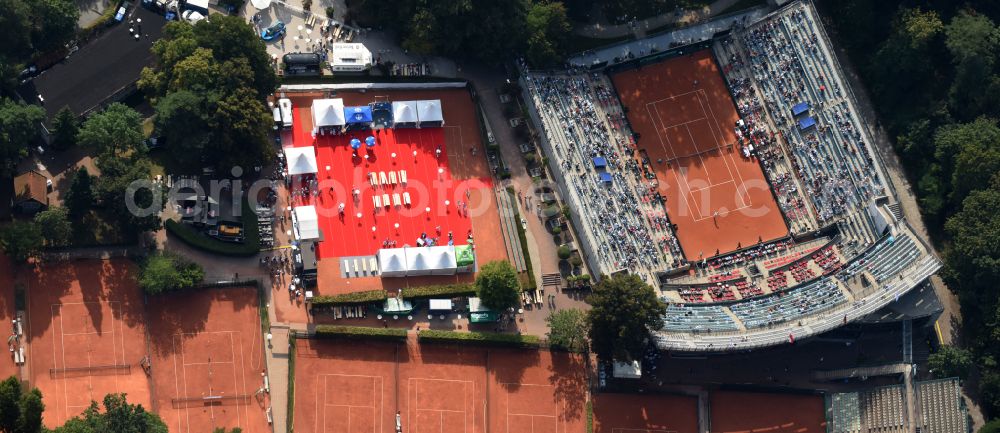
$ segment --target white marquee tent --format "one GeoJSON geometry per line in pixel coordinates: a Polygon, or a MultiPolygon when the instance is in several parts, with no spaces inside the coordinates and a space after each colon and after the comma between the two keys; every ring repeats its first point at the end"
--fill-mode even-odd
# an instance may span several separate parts
{"type": "Polygon", "coordinates": [[[307,146],[305,147],[286,147],[284,150],[289,175],[314,174],[318,172],[318,168],[314,146],[307,146]]]}
{"type": "Polygon", "coordinates": [[[378,252],[378,259],[381,275],[384,277],[401,277],[406,276],[406,258],[404,248],[391,248],[387,249],[380,249],[378,252]]]}
{"type": "Polygon", "coordinates": [[[428,123],[434,123],[443,124],[444,122],[441,106],[441,100],[421,100],[416,102],[418,119],[421,124],[428,123]]]}
{"type": "Polygon", "coordinates": [[[416,101],[395,101],[392,103],[393,119],[395,124],[415,124],[418,122],[417,111],[417,105],[416,101]]]}
{"type": "Polygon", "coordinates": [[[338,98],[336,99],[319,99],[313,100],[312,109],[312,115],[314,130],[322,127],[343,126],[347,123],[344,117],[344,104],[342,99],[338,98]]]}
{"type": "Polygon", "coordinates": [[[300,206],[293,209],[293,225],[296,230],[296,239],[301,240],[319,239],[320,235],[317,212],[314,206],[300,206]]]}

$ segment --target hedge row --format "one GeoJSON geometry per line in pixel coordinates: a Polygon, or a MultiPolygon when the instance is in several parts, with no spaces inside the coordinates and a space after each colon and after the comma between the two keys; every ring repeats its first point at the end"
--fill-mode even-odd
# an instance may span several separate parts
{"type": "Polygon", "coordinates": [[[315,335],[319,337],[355,339],[390,340],[405,340],[407,336],[407,330],[400,328],[380,328],[351,326],[329,325],[317,325],[315,329],[315,335]]]}
{"type": "Polygon", "coordinates": [[[420,342],[436,343],[450,343],[517,347],[539,347],[541,343],[539,337],[532,335],[524,335],[483,332],[464,332],[433,330],[423,330],[419,332],[418,337],[420,342]]]}
{"type": "Polygon", "coordinates": [[[316,296],[310,301],[313,306],[326,306],[349,305],[369,303],[386,301],[387,297],[386,290],[371,290],[330,296],[322,295],[316,296]]]}
{"type": "Polygon", "coordinates": [[[225,242],[206,236],[188,225],[172,220],[165,220],[164,225],[168,232],[176,236],[191,247],[211,253],[230,256],[238,256],[243,257],[256,255],[260,250],[259,228],[256,216],[245,199],[243,203],[242,215],[244,234],[244,244],[225,242]]]}
{"type": "Polygon", "coordinates": [[[408,299],[445,298],[468,296],[475,296],[477,292],[474,284],[450,284],[448,285],[436,285],[402,289],[402,299],[408,299]]]}

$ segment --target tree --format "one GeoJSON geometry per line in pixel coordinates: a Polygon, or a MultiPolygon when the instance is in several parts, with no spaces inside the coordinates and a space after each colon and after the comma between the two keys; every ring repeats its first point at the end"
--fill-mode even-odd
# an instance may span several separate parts
{"type": "Polygon", "coordinates": [[[44,407],[40,391],[36,389],[31,389],[26,392],[22,389],[19,378],[12,376],[0,382],[0,431],[11,433],[38,433],[43,431],[41,423],[44,407]]]}
{"type": "Polygon", "coordinates": [[[935,353],[931,354],[928,360],[928,367],[934,376],[938,378],[958,377],[964,380],[967,376],[973,364],[972,354],[967,350],[953,346],[943,346],[935,353]]]}
{"type": "Polygon", "coordinates": [[[213,430],[213,433],[242,433],[242,429],[238,427],[235,427],[230,430],[227,430],[223,427],[218,427],[213,430]]]}
{"type": "Polygon", "coordinates": [[[137,111],[121,103],[115,103],[108,106],[105,110],[93,115],[84,122],[78,137],[80,144],[97,149],[101,158],[127,156],[136,156],[144,152],[146,148],[143,144],[142,117],[137,111]]]}
{"type": "Polygon", "coordinates": [[[557,255],[560,260],[565,260],[569,259],[572,254],[572,252],[570,248],[564,245],[560,246],[557,250],[557,255]]]}
{"type": "Polygon", "coordinates": [[[79,17],[79,9],[73,0],[31,0],[32,5],[34,28],[31,36],[34,49],[41,52],[46,52],[59,48],[71,39],[75,34],[79,17]]]}
{"type": "Polygon", "coordinates": [[[79,126],[77,117],[68,106],[61,109],[52,120],[53,129],[52,140],[52,145],[58,149],[67,149],[76,143],[77,135],[79,131],[79,126]]]}
{"type": "Polygon", "coordinates": [[[495,311],[502,312],[517,305],[519,301],[520,291],[516,271],[508,261],[492,261],[484,265],[476,277],[475,283],[478,294],[484,305],[495,311]]]}
{"type": "Polygon", "coordinates": [[[39,228],[43,238],[48,246],[60,247],[69,245],[72,234],[72,226],[69,220],[68,212],[66,208],[58,207],[52,207],[35,215],[34,222],[39,228]]]}
{"type": "Polygon", "coordinates": [[[995,419],[988,422],[981,427],[978,431],[978,433],[1000,433],[1000,419],[995,419]]]}
{"type": "Polygon", "coordinates": [[[526,18],[528,35],[527,59],[534,65],[541,67],[551,66],[559,60],[564,51],[564,45],[572,29],[568,20],[565,6],[560,2],[537,2],[532,5],[528,11],[526,18]]]}
{"type": "Polygon", "coordinates": [[[549,331],[547,335],[550,345],[556,348],[581,353],[588,351],[587,336],[589,332],[589,324],[587,320],[587,315],[584,311],[573,308],[555,311],[546,318],[546,322],[549,327],[549,331]]]}
{"type": "Polygon", "coordinates": [[[658,298],[653,288],[641,280],[636,274],[617,274],[612,277],[603,276],[587,300],[593,307],[588,313],[590,325],[590,339],[594,351],[601,359],[608,360],[613,359],[625,362],[640,359],[644,352],[650,332],[662,328],[665,305],[658,298]]]}
{"type": "Polygon", "coordinates": [[[71,216],[78,218],[85,214],[94,204],[94,192],[93,179],[90,175],[86,167],[81,166],[73,177],[69,188],[64,199],[64,203],[71,216]]]}
{"type": "Polygon", "coordinates": [[[14,175],[16,166],[21,159],[27,156],[29,145],[35,143],[39,138],[41,122],[46,118],[43,108],[33,105],[26,105],[18,103],[6,98],[0,98],[0,177],[10,177],[14,175]]]}
{"type": "Polygon", "coordinates": [[[960,115],[960,119],[967,120],[987,111],[997,112],[995,95],[988,90],[1000,90],[1000,78],[994,76],[997,59],[996,53],[1000,51],[1000,31],[988,17],[968,10],[963,10],[953,18],[946,31],[946,45],[952,56],[955,67],[955,76],[950,93],[950,104],[954,112],[960,115]]]}
{"type": "Polygon", "coordinates": [[[325,8],[325,16],[329,19],[334,19],[335,13],[335,9],[333,6],[329,6],[325,8]]]}
{"type": "Polygon", "coordinates": [[[33,222],[26,222],[15,220],[6,227],[0,230],[0,245],[11,259],[18,262],[25,262],[30,258],[36,257],[40,252],[44,240],[40,228],[33,222]]]}
{"type": "Polygon", "coordinates": [[[167,426],[157,414],[147,411],[140,405],[128,404],[125,394],[107,394],[103,400],[103,413],[95,401],[81,415],[70,419],[62,426],[55,429],[53,433],[168,433],[167,426]]]}
{"type": "Polygon", "coordinates": [[[201,266],[178,255],[164,252],[147,257],[141,265],[138,280],[140,286],[147,294],[157,294],[191,287],[203,280],[204,276],[204,271],[201,266]]]}
{"type": "Polygon", "coordinates": [[[151,183],[152,162],[146,158],[133,158],[115,157],[110,155],[97,160],[102,173],[96,185],[97,195],[101,204],[120,226],[139,232],[157,230],[161,227],[162,222],[158,214],[165,202],[165,198],[161,190],[153,190],[162,186],[151,183]],[[137,214],[129,207],[133,203],[135,209],[152,209],[149,214],[137,214]]]}

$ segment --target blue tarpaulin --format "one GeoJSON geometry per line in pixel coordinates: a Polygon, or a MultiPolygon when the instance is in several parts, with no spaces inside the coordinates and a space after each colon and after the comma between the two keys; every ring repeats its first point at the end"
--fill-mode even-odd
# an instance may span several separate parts
{"type": "Polygon", "coordinates": [[[350,144],[353,149],[359,149],[361,146],[361,142],[360,140],[356,138],[352,138],[350,141],[350,144]]]}
{"type": "Polygon", "coordinates": [[[800,130],[805,130],[815,126],[816,122],[814,118],[812,117],[807,117],[799,121],[799,126],[800,130]]]}
{"type": "Polygon", "coordinates": [[[365,141],[367,146],[370,147],[374,147],[376,144],[376,140],[374,136],[370,136],[365,139],[365,141]]]}
{"type": "Polygon", "coordinates": [[[366,106],[356,106],[354,107],[345,107],[344,110],[346,122],[349,124],[366,123],[372,123],[372,111],[370,107],[366,106]]]}
{"type": "Polygon", "coordinates": [[[605,158],[601,157],[595,157],[593,160],[594,166],[597,168],[603,168],[607,166],[607,162],[605,158]]]}
{"type": "Polygon", "coordinates": [[[793,106],[792,109],[793,116],[797,116],[805,112],[810,109],[810,105],[806,102],[802,102],[793,106]]]}
{"type": "Polygon", "coordinates": [[[601,181],[605,183],[611,183],[612,181],[612,177],[610,173],[608,173],[604,172],[599,174],[601,181]]]}

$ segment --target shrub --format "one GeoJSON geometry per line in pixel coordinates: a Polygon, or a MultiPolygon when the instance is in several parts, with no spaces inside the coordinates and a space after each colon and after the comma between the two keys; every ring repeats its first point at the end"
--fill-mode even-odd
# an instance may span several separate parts
{"type": "Polygon", "coordinates": [[[192,247],[211,253],[230,256],[240,256],[244,257],[255,255],[260,251],[260,241],[258,224],[256,217],[247,200],[243,200],[242,218],[244,234],[244,243],[230,243],[211,238],[200,233],[191,227],[173,220],[164,221],[164,225],[168,232],[178,237],[185,243],[192,247]]]}
{"type": "Polygon", "coordinates": [[[562,232],[562,228],[558,226],[554,226],[556,227],[552,227],[551,232],[554,235],[560,235],[562,232]]]}
{"type": "Polygon", "coordinates": [[[436,285],[402,289],[401,294],[401,298],[411,300],[415,299],[438,298],[445,298],[471,296],[475,296],[477,292],[476,287],[472,284],[451,284],[447,285],[436,285]]]}
{"type": "Polygon", "coordinates": [[[310,11],[311,9],[312,4],[312,0],[302,0],[302,6],[305,11],[310,11]]]}
{"type": "Polygon", "coordinates": [[[431,330],[423,330],[418,333],[418,338],[420,342],[436,343],[448,343],[478,345],[515,347],[538,347],[540,344],[540,340],[537,336],[531,335],[508,334],[485,332],[466,332],[431,330]]]}
{"type": "Polygon", "coordinates": [[[407,330],[400,328],[380,328],[353,326],[325,325],[317,325],[315,329],[315,335],[320,337],[331,338],[341,338],[363,340],[405,340],[407,336],[407,330]]]}
{"type": "Polygon", "coordinates": [[[571,256],[572,252],[569,247],[568,247],[564,245],[558,248],[557,252],[557,256],[558,256],[560,260],[567,260],[571,256]]]}
{"type": "Polygon", "coordinates": [[[148,257],[141,263],[138,281],[141,288],[148,294],[156,294],[189,288],[195,286],[203,280],[205,273],[201,266],[179,255],[166,252],[162,252],[148,257]]]}
{"type": "Polygon", "coordinates": [[[335,8],[331,6],[327,6],[325,10],[325,14],[328,19],[333,19],[335,14],[335,8]]]}
{"type": "Polygon", "coordinates": [[[361,304],[385,301],[387,298],[387,294],[385,290],[371,290],[330,296],[322,295],[314,297],[310,302],[314,306],[327,306],[361,304]]]}
{"type": "Polygon", "coordinates": [[[574,267],[580,267],[583,263],[583,259],[579,256],[574,256],[569,260],[570,264],[574,267]]]}

